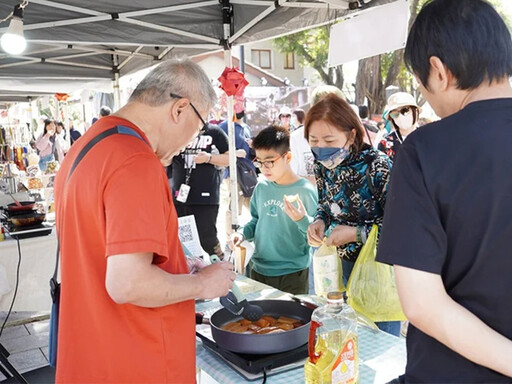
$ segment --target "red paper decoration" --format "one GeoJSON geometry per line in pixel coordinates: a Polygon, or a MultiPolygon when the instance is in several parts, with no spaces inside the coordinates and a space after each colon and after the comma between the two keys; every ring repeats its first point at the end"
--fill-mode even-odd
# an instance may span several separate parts
{"type": "Polygon", "coordinates": [[[229,96],[242,95],[245,87],[249,84],[244,75],[237,67],[230,68],[226,67],[221,75],[218,79],[221,84],[220,87],[229,96]]]}
{"type": "Polygon", "coordinates": [[[66,101],[69,97],[70,96],[66,93],[57,93],[54,95],[57,100],[57,101],[61,102],[62,101],[66,101]]]}

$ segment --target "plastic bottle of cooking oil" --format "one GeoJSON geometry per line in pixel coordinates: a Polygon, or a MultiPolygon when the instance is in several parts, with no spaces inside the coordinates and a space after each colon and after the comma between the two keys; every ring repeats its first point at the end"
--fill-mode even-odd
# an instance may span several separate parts
{"type": "Polygon", "coordinates": [[[309,341],[309,358],[305,365],[305,383],[310,384],[358,384],[359,376],[358,342],[357,337],[357,317],[355,312],[349,305],[345,303],[341,292],[328,292],[327,297],[327,304],[317,309],[312,313],[309,341]]]}

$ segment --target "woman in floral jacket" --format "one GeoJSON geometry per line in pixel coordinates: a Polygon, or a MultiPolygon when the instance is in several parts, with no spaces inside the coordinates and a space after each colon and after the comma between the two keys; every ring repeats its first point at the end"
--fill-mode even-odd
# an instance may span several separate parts
{"type": "MultiPolygon", "coordinates": [[[[359,253],[374,223],[381,227],[392,162],[386,155],[364,142],[364,129],[358,117],[347,102],[335,95],[329,95],[322,99],[309,110],[305,123],[305,136],[309,143],[315,159],[315,175],[317,182],[319,204],[314,221],[308,229],[308,239],[311,245],[319,246],[326,232],[331,231],[326,244],[337,246],[339,256],[342,258],[344,280],[346,284],[359,253]]],[[[377,324],[381,329],[398,336],[400,329],[400,322],[386,322],[377,324]]]]}

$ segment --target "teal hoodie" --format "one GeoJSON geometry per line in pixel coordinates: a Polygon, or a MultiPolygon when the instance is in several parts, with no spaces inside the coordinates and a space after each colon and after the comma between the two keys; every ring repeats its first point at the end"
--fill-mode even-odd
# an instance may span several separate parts
{"type": "Polygon", "coordinates": [[[310,248],[307,242],[307,237],[306,233],[316,211],[318,198],[315,186],[305,179],[301,179],[291,185],[281,185],[266,180],[260,181],[254,190],[250,206],[252,220],[243,227],[243,234],[246,240],[255,242],[255,251],[252,257],[252,267],[256,272],[266,276],[280,276],[300,271],[310,266],[310,248]],[[298,194],[306,210],[306,216],[296,223],[284,211],[283,195],[294,195],[298,194]]]}

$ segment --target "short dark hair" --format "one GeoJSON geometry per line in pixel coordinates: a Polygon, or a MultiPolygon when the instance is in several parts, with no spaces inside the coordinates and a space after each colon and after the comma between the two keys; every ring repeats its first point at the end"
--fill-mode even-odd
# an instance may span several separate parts
{"type": "Polygon", "coordinates": [[[245,112],[243,109],[242,111],[235,113],[235,116],[237,120],[241,119],[245,116],[245,112]]]}
{"type": "Polygon", "coordinates": [[[465,90],[474,89],[486,81],[498,80],[512,75],[512,45],[511,36],[504,21],[490,4],[483,0],[431,0],[422,9],[418,15],[409,33],[404,57],[407,67],[418,76],[423,85],[428,89],[428,79],[430,71],[430,58],[435,55],[442,61],[457,80],[459,89],[465,90]]]}
{"type": "Polygon", "coordinates": [[[103,117],[108,116],[110,115],[112,111],[110,107],[106,106],[103,106],[100,108],[99,115],[103,117]]]}
{"type": "Polygon", "coordinates": [[[358,106],[359,110],[359,116],[361,119],[365,119],[368,118],[369,114],[369,110],[367,106],[363,105],[359,105],[361,106],[358,106]]]}
{"type": "Polygon", "coordinates": [[[282,154],[287,153],[290,149],[290,136],[287,129],[283,127],[276,125],[272,125],[266,128],[265,128],[259,132],[257,136],[253,140],[252,145],[255,150],[261,149],[266,150],[274,150],[282,154]]]}
{"type": "Polygon", "coordinates": [[[296,109],[293,111],[293,115],[294,113],[296,117],[298,122],[301,124],[304,124],[305,117],[305,113],[303,109],[296,109]]]}

